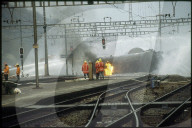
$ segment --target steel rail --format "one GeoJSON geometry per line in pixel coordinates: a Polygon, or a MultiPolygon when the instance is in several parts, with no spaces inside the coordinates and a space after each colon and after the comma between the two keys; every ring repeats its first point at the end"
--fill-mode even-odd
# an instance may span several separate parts
{"type": "Polygon", "coordinates": [[[78,106],[77,104],[76,106],[68,108],[55,112],[41,116],[37,118],[31,119],[20,123],[9,126],[10,127],[17,127],[23,124],[25,124],[33,121],[38,120],[45,117],[52,116],[54,114],[68,110],[74,108],[78,106]]]}
{"type": "MultiPolygon", "coordinates": [[[[85,104],[87,103],[79,103],[81,104],[77,104],[71,107],[65,108],[59,111],[53,112],[39,117],[28,120],[20,123],[9,126],[10,127],[17,127],[23,124],[25,124],[33,121],[38,120],[42,118],[50,116],[54,114],[56,114],[67,110],[71,110],[70,109],[78,107],[80,105],[85,104]]],[[[36,109],[40,109],[42,108],[38,108],[36,109]]]]}
{"type": "MultiPolygon", "coordinates": [[[[129,90],[126,94],[127,99],[130,106],[135,117],[136,125],[136,127],[139,127],[139,122],[138,118],[137,113],[134,108],[132,104],[131,99],[129,97],[129,93],[134,90],[141,88],[143,86],[139,86],[134,88],[133,88],[129,90]]],[[[168,78],[168,75],[164,76],[166,77],[161,78],[161,81],[166,80],[164,79],[168,78]]],[[[150,86],[148,85],[150,84],[146,85],[146,86],[150,86]]]]}
{"type": "Polygon", "coordinates": [[[127,114],[122,117],[118,120],[117,120],[106,126],[107,127],[111,127],[120,121],[126,118],[135,112],[137,112],[141,110],[143,108],[157,101],[159,101],[165,98],[166,98],[176,92],[178,92],[178,91],[183,89],[191,85],[191,81],[188,85],[187,83],[186,85],[176,89],[158,98],[152,101],[147,103],[142,106],[127,114]]]}
{"type": "MultiPolygon", "coordinates": [[[[77,106],[75,104],[68,104],[66,105],[54,105],[50,106],[42,105],[37,105],[26,107],[29,108],[65,108],[77,106]]],[[[157,106],[168,105],[174,107],[179,105],[183,102],[179,101],[174,101],[170,102],[156,102],[151,104],[151,106],[157,106]]],[[[112,106],[113,105],[117,106],[118,107],[126,107],[126,109],[129,105],[129,103],[103,103],[99,104],[99,107],[107,108],[112,106]]],[[[93,107],[96,105],[91,103],[90,104],[88,103],[89,104],[84,104],[78,105],[78,107],[86,108],[93,107]]],[[[138,103],[132,102],[132,105],[136,106],[140,106],[144,104],[145,103],[138,103]]],[[[186,105],[190,105],[191,103],[190,101],[186,103],[186,105]]],[[[106,100],[106,97],[105,98],[106,100]]]]}
{"type": "MultiPolygon", "coordinates": [[[[100,91],[100,92],[93,93],[88,95],[77,97],[79,98],[74,98],[67,100],[59,102],[58,102],[54,104],[47,105],[47,107],[54,105],[55,105],[67,102],[72,101],[77,99],[86,97],[91,96],[102,92],[104,91],[100,91]]],[[[8,116],[2,117],[2,119],[6,119],[11,117],[21,115],[21,114],[25,114],[29,112],[41,109],[42,108],[35,108],[30,110],[29,110],[15,114],[10,115],[8,116]]]]}
{"type": "MultiPolygon", "coordinates": [[[[92,121],[95,114],[98,106],[99,106],[99,101],[102,99],[101,96],[108,92],[113,91],[120,88],[130,86],[132,85],[126,85],[124,86],[118,87],[113,89],[107,90],[107,91],[102,93],[99,97],[96,103],[93,111],[91,117],[88,122],[85,126],[86,127],[87,127],[91,124],[91,120],[92,121]]],[[[125,92],[127,91],[126,89],[125,92]]],[[[144,80],[143,82],[145,82],[144,80]]],[[[133,85],[135,85],[134,83],[133,85]]]]}
{"type": "MultiPolygon", "coordinates": [[[[42,118],[50,116],[54,114],[59,113],[64,111],[69,110],[73,108],[75,108],[79,106],[79,104],[77,104],[71,107],[67,108],[66,108],[62,110],[55,112],[45,115],[42,116],[37,118],[25,121],[18,124],[12,125],[9,127],[14,127],[19,126],[19,125],[28,123],[32,121],[38,120],[42,118]]],[[[84,102],[83,104],[85,104],[84,102]]],[[[82,105],[81,103],[80,105],[82,105]]]]}
{"type": "Polygon", "coordinates": [[[168,122],[173,122],[171,120],[175,117],[176,113],[181,110],[186,103],[191,100],[191,97],[190,97],[186,100],[176,108],[173,110],[175,111],[173,111],[164,119],[157,125],[155,126],[158,127],[165,127],[168,122]]]}
{"type": "MultiPolygon", "coordinates": [[[[71,109],[79,106],[79,104],[76,105],[72,107],[68,108],[55,112],[45,115],[42,116],[37,118],[28,120],[20,123],[18,124],[12,125],[9,127],[14,127],[19,126],[19,125],[28,123],[33,121],[38,120],[42,118],[50,116],[54,114],[59,113],[64,111],[69,110],[71,109]]],[[[138,84],[136,83],[132,84],[130,85],[133,85],[138,84]]],[[[117,88],[121,88],[122,86],[121,87],[117,87],[117,88]]],[[[126,86],[128,86],[127,84],[126,86]]],[[[113,90],[112,88],[111,90],[113,90]]],[[[124,86],[123,85],[123,87],[124,87],[124,86]]],[[[99,99],[99,98],[98,97],[98,99],[99,99]]],[[[93,114],[93,116],[94,116],[94,115],[93,114]]]]}
{"type": "MultiPolygon", "coordinates": [[[[78,104],[69,108],[65,109],[55,112],[45,115],[42,116],[37,118],[28,120],[20,123],[19,124],[11,125],[10,127],[20,126],[18,125],[23,124],[33,121],[34,121],[38,119],[39,119],[53,115],[53,114],[65,111],[79,106],[80,105],[82,105],[80,104],[82,103],[78,104]]],[[[7,117],[11,117],[19,115],[24,113],[25,114],[25,112],[22,112],[20,113],[16,115],[16,114],[9,116],[7,117]]],[[[26,113],[29,112],[34,111],[42,108],[36,108],[31,110],[30,110],[26,112],[26,113]]],[[[65,102],[72,100],[71,98],[70,100],[58,102],[57,104],[65,102]]],[[[134,83],[128,85],[133,85],[138,84],[138,80],[137,83],[134,83]]],[[[120,87],[116,87],[116,88],[120,88],[125,86],[121,86],[120,87]]],[[[91,93],[90,95],[92,95],[91,93]]],[[[74,99],[76,99],[75,97],[74,99]]],[[[52,103],[51,105],[53,105],[52,103]]],[[[49,104],[48,106],[50,106],[49,104]]],[[[100,92],[101,94],[101,91],[100,92]]]]}
{"type": "MultiPolygon", "coordinates": [[[[85,126],[86,127],[88,127],[90,124],[95,114],[97,108],[102,95],[106,93],[106,92],[113,91],[111,90],[107,90],[107,91],[102,93],[99,97],[95,105],[95,107],[91,116],[91,117],[88,122],[85,126]]],[[[168,76],[169,75],[165,76],[166,77],[162,78],[163,80],[167,78],[168,76]]],[[[127,86],[129,85],[124,85],[127,86]]],[[[138,86],[141,87],[143,86],[138,86]]],[[[119,88],[118,86],[117,89],[119,88]]]]}
{"type": "MultiPolygon", "coordinates": [[[[83,98],[89,96],[94,95],[98,93],[102,93],[104,91],[100,91],[100,92],[93,93],[88,95],[77,97],[79,98],[74,98],[67,100],[59,102],[58,102],[54,104],[46,105],[49,106],[55,105],[67,102],[81,98],[83,98]]],[[[36,108],[34,109],[22,112],[15,114],[3,117],[1,118],[3,119],[15,116],[22,114],[26,112],[29,112],[34,111],[38,109],[39,109],[41,108],[36,108]]],[[[130,84],[128,85],[133,85],[131,84],[130,84]]],[[[135,82],[135,84],[136,84],[136,83],[135,82]]]]}
{"type": "Polygon", "coordinates": [[[138,88],[140,88],[140,86],[135,88],[134,88],[128,91],[126,94],[127,99],[132,110],[135,117],[136,123],[136,127],[139,127],[139,122],[138,118],[137,113],[136,113],[131,101],[128,95],[129,95],[130,92],[138,88]]]}

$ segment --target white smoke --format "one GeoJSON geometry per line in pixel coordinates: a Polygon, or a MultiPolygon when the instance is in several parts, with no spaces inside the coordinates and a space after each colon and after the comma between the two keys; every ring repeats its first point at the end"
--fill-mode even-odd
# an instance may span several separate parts
{"type": "Polygon", "coordinates": [[[164,45],[164,48],[163,59],[159,65],[159,74],[176,74],[184,76],[191,76],[191,41],[190,37],[186,35],[184,36],[179,35],[181,36],[179,36],[171,36],[167,38],[164,38],[164,42],[163,43],[167,45],[164,45]],[[168,50],[164,51],[166,50],[164,49],[170,49],[168,50]]]}

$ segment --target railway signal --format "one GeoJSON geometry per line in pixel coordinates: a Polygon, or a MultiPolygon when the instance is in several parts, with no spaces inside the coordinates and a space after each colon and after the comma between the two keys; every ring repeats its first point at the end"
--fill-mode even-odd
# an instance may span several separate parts
{"type": "Polygon", "coordinates": [[[20,54],[22,55],[24,53],[24,49],[22,48],[20,48],[20,54]]]}
{"type": "Polygon", "coordinates": [[[103,49],[105,49],[105,39],[103,37],[102,41],[103,49]]]}
{"type": "Polygon", "coordinates": [[[24,50],[21,46],[20,51],[20,56],[21,60],[22,72],[22,76],[24,76],[23,73],[23,56],[24,50]]]}

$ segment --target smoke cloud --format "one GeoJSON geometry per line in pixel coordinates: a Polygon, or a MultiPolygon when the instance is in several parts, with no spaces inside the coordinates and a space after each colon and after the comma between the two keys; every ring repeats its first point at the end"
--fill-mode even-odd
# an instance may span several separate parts
{"type": "Polygon", "coordinates": [[[80,43],[74,50],[72,54],[70,55],[73,55],[73,69],[75,74],[77,74],[77,75],[82,73],[81,68],[82,65],[84,61],[92,61],[92,63],[94,59],[95,60],[97,56],[91,51],[93,51],[89,46],[84,43],[80,43]]]}
{"type": "Polygon", "coordinates": [[[184,76],[191,76],[191,40],[188,35],[182,36],[183,35],[180,35],[172,37],[172,36],[165,38],[163,38],[164,50],[162,57],[164,57],[159,65],[159,74],[176,74],[184,76]],[[170,50],[165,50],[168,49],[170,50]]]}

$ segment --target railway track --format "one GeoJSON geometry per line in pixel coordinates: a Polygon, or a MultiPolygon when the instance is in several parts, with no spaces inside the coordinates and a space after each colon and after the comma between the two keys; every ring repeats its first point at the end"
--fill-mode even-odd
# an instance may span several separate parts
{"type": "MultiPolygon", "coordinates": [[[[54,104],[57,105],[64,105],[64,107],[60,107],[55,112],[56,108],[52,106],[50,110],[49,108],[49,104],[46,108],[39,108],[33,109],[28,112],[18,113],[16,116],[24,114],[27,114],[23,116],[24,120],[20,120],[17,122],[10,120],[8,120],[7,124],[5,125],[4,123],[4,126],[9,127],[21,126],[28,127],[39,127],[58,126],[59,128],[58,124],[51,123],[51,124],[48,122],[63,122],[62,118],[68,114],[73,113],[73,111],[77,111],[83,115],[89,117],[91,115],[95,118],[91,120],[89,119],[90,124],[85,127],[102,127],[100,126],[111,127],[116,126],[128,127],[143,126],[142,122],[140,117],[135,117],[139,114],[138,113],[142,111],[146,108],[150,108],[151,106],[155,105],[155,102],[166,101],[170,101],[170,99],[174,99],[175,98],[170,98],[170,96],[174,97],[176,92],[181,92],[181,94],[183,94],[181,90],[186,91],[186,86],[184,86],[171,92],[164,95],[151,102],[141,104],[133,103],[132,102],[129,96],[130,92],[138,90],[142,88],[146,88],[146,83],[144,82],[138,82],[128,85],[121,85],[121,87],[111,89],[106,92],[105,91],[97,92],[96,94],[92,95],[82,96],[82,98],[78,97],[70,100],[66,100],[59,103],[54,104]],[[106,115],[103,119],[103,117],[101,117],[107,113],[112,113],[112,110],[114,113],[114,111],[119,114],[118,116],[114,114],[114,118],[108,118],[106,115]],[[108,108],[110,107],[111,111],[105,112],[105,108],[104,102],[107,103],[108,108]],[[118,104],[122,104],[120,103],[126,104],[127,108],[125,106],[121,109],[118,108],[118,104]],[[98,100],[99,99],[99,103],[96,108],[97,109],[92,109],[96,107],[92,104],[95,104],[98,100]],[[103,94],[103,98],[98,98],[100,94],[103,94]],[[37,109],[38,111],[39,109],[39,114],[32,116],[34,113],[38,113],[37,109]],[[88,101],[88,103],[84,102],[87,97],[88,101]],[[72,107],[67,103],[73,103],[72,107]],[[30,118],[24,118],[28,116],[30,114],[30,118]],[[104,108],[104,110],[101,110],[101,107],[104,108]],[[128,99],[130,99],[130,102],[128,102],[128,99]],[[131,103],[133,107],[129,107],[131,106],[131,103]],[[90,100],[90,99],[94,99],[95,100],[90,100]],[[90,114],[94,112],[94,114],[90,114]]],[[[60,126],[64,127],[68,127],[72,125],[66,125],[64,120],[64,123],[60,123],[60,126]]],[[[11,115],[4,118],[5,123],[7,119],[9,119],[13,118],[13,115],[11,115]]],[[[84,124],[86,124],[88,119],[84,117],[84,124]]],[[[77,120],[78,120],[83,117],[79,116],[77,120]]],[[[78,125],[75,126],[85,126],[82,124],[78,125]]],[[[190,103],[186,101],[186,105],[190,103]]],[[[22,116],[17,118],[22,119],[22,116]]],[[[187,85],[189,86],[191,83],[187,85]]],[[[180,100],[183,101],[183,99],[180,100]]],[[[161,121],[160,119],[159,122],[161,121]]]]}
{"type": "MultiPolygon", "coordinates": [[[[178,90],[174,93],[172,93],[168,96],[163,99],[159,100],[161,101],[173,103],[172,102],[176,101],[175,100],[181,103],[178,104],[173,106],[167,105],[157,106],[149,108],[144,108],[141,112],[143,122],[148,125],[153,126],[159,127],[160,126],[167,126],[172,125],[178,123],[173,120],[177,119],[174,117],[179,117],[180,115],[186,108],[191,106],[191,104],[190,100],[191,96],[191,88],[190,84],[187,84],[187,86],[183,86],[185,87],[178,90]],[[175,116],[169,117],[169,118],[171,122],[165,124],[168,124],[166,125],[164,124],[160,125],[159,123],[167,118],[168,118],[169,114],[171,114],[171,113],[175,116]],[[178,110],[180,111],[176,111],[174,110],[181,105],[182,105],[181,109],[178,110]],[[156,110],[156,113],[152,112],[152,111],[156,110]],[[153,120],[149,119],[152,118],[153,118],[153,120]],[[186,103],[190,103],[189,105],[186,103]],[[174,111],[174,115],[173,113],[174,111]]],[[[183,119],[179,119],[181,123],[184,119],[183,117],[183,119]]],[[[184,116],[187,117],[187,116],[188,115],[184,116]]]]}
{"type": "MultiPolygon", "coordinates": [[[[49,122],[45,120],[47,119],[49,120],[52,118],[58,119],[58,116],[62,115],[62,113],[67,113],[65,112],[71,111],[75,108],[79,108],[77,107],[83,104],[86,104],[85,99],[89,99],[87,103],[93,103],[97,101],[90,101],[90,97],[98,97],[96,96],[102,93],[102,91],[98,92],[94,93],[96,94],[91,94],[89,95],[76,98],[55,103],[55,105],[59,105],[69,103],[77,104],[74,106],[65,108],[56,110],[56,112],[54,106],[53,108],[49,108],[48,106],[50,106],[54,104],[48,105],[47,106],[47,108],[38,108],[32,109],[25,111],[17,113],[17,114],[5,116],[2,119],[4,128],[5,127],[10,127],[23,126],[27,126],[31,127],[36,126],[40,126],[38,125],[44,123],[49,122]]],[[[131,86],[133,86],[139,83],[137,82],[130,85],[131,86]]],[[[123,86],[119,87],[120,88],[123,86]]]]}
{"type": "MultiPolygon", "coordinates": [[[[140,117],[136,117],[139,112],[143,111],[143,109],[149,108],[160,103],[157,102],[168,101],[175,98],[170,98],[170,96],[174,97],[176,92],[180,92],[183,94],[180,89],[188,90],[184,86],[171,92],[164,95],[151,102],[140,104],[142,103],[132,103],[130,98],[129,94],[133,91],[139,90],[141,88],[146,88],[146,83],[142,81],[127,85],[121,85],[121,87],[114,88],[107,91],[101,91],[96,93],[92,95],[92,94],[85,96],[80,97],[69,100],[62,101],[55,104],[57,106],[62,106],[57,108],[50,105],[44,108],[39,108],[33,109],[27,112],[19,113],[16,115],[20,119],[25,118],[24,120],[15,121],[11,120],[12,115],[5,117],[4,118],[3,122],[8,120],[7,124],[4,124],[4,126],[9,127],[21,126],[28,127],[56,127],[54,126],[63,127],[67,127],[72,126],[73,122],[77,124],[73,126],[83,126],[88,122],[90,123],[87,127],[99,127],[103,126],[108,127],[118,126],[127,127],[143,126],[142,122],[140,117]],[[66,123],[68,113],[71,117],[72,114],[80,123],[79,125],[77,123],[70,120],[66,123]],[[108,117],[107,113],[113,114],[111,112],[115,112],[119,114],[118,117],[115,113],[113,116],[117,118],[108,117]],[[92,104],[95,104],[99,99],[99,103],[96,108],[98,109],[92,109],[96,107],[92,104]],[[126,104],[119,110],[119,104],[126,104]],[[88,117],[92,117],[93,114],[94,120],[90,120],[88,121],[88,117]],[[83,116],[76,117],[77,113],[86,117],[87,118],[81,117],[83,116]],[[102,93],[104,98],[98,98],[102,93]],[[34,113],[38,113],[38,109],[40,114],[34,115],[34,113]],[[111,110],[105,112],[106,108],[111,110]],[[25,119],[29,114],[31,116],[25,119]],[[59,122],[57,123],[48,123],[50,122],[59,122]],[[88,99],[86,104],[85,99],[88,99]],[[71,102],[73,105],[69,106],[71,102]],[[108,104],[106,106],[104,102],[108,104]],[[131,103],[133,107],[130,107],[131,103]],[[23,117],[20,115],[24,114],[23,117]],[[103,119],[103,114],[105,116],[103,119]],[[130,102],[127,100],[130,99],[130,102]],[[103,108],[103,110],[100,109],[103,108]],[[93,113],[94,111],[94,116],[93,113]]],[[[187,100],[184,106],[189,105],[189,101],[188,103],[187,100]]],[[[160,122],[161,120],[157,121],[160,122]]],[[[180,100],[183,101],[183,99],[180,100]]],[[[174,106],[176,105],[171,105],[174,106]]]]}
{"type": "MultiPolygon", "coordinates": [[[[39,118],[39,117],[42,118],[46,115],[48,116],[49,115],[53,115],[57,113],[56,111],[55,113],[55,109],[54,107],[50,107],[49,109],[49,106],[55,105],[66,104],[70,102],[70,103],[74,103],[78,102],[79,104],[75,105],[77,106],[81,104],[85,104],[86,99],[92,97],[96,97],[101,93],[103,92],[101,91],[99,92],[98,92],[91,94],[68,100],[61,101],[54,104],[47,105],[47,108],[43,107],[44,108],[38,107],[40,108],[34,108],[26,111],[20,112],[19,113],[6,116],[2,117],[3,125],[3,126],[7,127],[11,127],[18,126],[25,123],[30,122],[39,118]]],[[[66,111],[70,108],[66,108],[64,109],[62,110],[65,111],[66,111]]],[[[75,106],[71,107],[72,108],[75,106]]]]}
{"type": "MultiPolygon", "coordinates": [[[[91,118],[90,118],[88,123],[84,126],[87,127],[104,127],[109,123],[114,121],[115,120],[116,120],[126,113],[129,113],[130,111],[129,109],[125,108],[121,109],[117,109],[115,105],[113,105],[112,104],[111,109],[107,110],[100,110],[99,104],[104,102],[111,103],[111,102],[116,103],[126,103],[125,98],[124,100],[126,92],[133,86],[126,86],[126,85],[123,87],[109,90],[106,92],[102,93],[99,97],[92,113],[91,118]],[[107,96],[105,99],[105,95],[109,95],[110,96],[110,100],[107,96]],[[99,112],[100,111],[102,112],[99,112]]],[[[134,86],[140,86],[145,87],[146,85],[146,83],[140,83],[142,84],[138,84],[134,86]]]]}
{"type": "MultiPolygon", "coordinates": [[[[165,101],[165,99],[169,99],[171,97],[178,94],[175,94],[180,92],[180,91],[185,89],[191,86],[191,83],[190,83],[186,85],[174,90],[169,93],[167,93],[164,95],[152,101],[147,103],[140,106],[134,107],[134,105],[132,105],[132,102],[130,98],[130,92],[133,91],[138,90],[140,87],[135,88],[128,91],[126,95],[127,98],[129,102],[130,106],[132,110],[130,113],[126,114],[117,120],[111,123],[104,127],[114,127],[131,126],[127,124],[131,122],[133,127],[141,127],[145,126],[147,127],[152,126],[149,124],[147,125],[142,121],[141,116],[137,116],[140,115],[139,112],[142,113],[143,113],[143,111],[149,108],[151,108],[151,104],[158,101],[165,101]]],[[[162,120],[166,119],[167,116],[164,116],[162,119],[161,116],[159,115],[153,115],[155,116],[151,116],[147,117],[150,119],[146,122],[150,122],[150,120],[155,120],[155,121],[160,123],[161,121],[162,120]]],[[[169,116],[169,113],[172,113],[175,109],[176,108],[171,108],[166,114],[169,116]]],[[[187,106],[185,105],[189,100],[187,96],[187,99],[184,104],[180,103],[184,106],[187,106]]],[[[144,119],[148,118],[146,117],[148,116],[143,116],[144,119]]],[[[168,118],[170,119],[171,118],[171,120],[173,116],[168,118]]],[[[159,124],[159,125],[156,126],[164,126],[159,124]]],[[[177,113],[177,111],[173,112],[176,113],[177,113]]]]}
{"type": "Polygon", "coordinates": [[[179,116],[181,112],[186,109],[186,108],[185,104],[189,101],[191,101],[191,97],[188,98],[182,103],[177,107],[173,109],[170,113],[171,114],[169,114],[165,117],[164,118],[161,122],[156,125],[156,127],[165,127],[171,125],[173,125],[175,123],[175,119],[178,118],[178,114],[179,116]]]}
{"type": "MultiPolygon", "coordinates": [[[[117,109],[112,109],[117,107],[116,106],[112,106],[112,108],[108,110],[104,110],[99,113],[98,112],[101,108],[99,106],[100,103],[103,103],[105,95],[112,95],[113,98],[112,103],[123,103],[127,102],[125,98],[130,99],[128,98],[126,93],[130,91],[128,90],[133,90],[130,86],[126,86],[126,85],[122,88],[120,88],[109,90],[101,94],[98,99],[91,116],[88,122],[85,126],[86,127],[104,127],[113,122],[117,121],[118,119],[131,112],[132,107],[130,102],[128,102],[131,108],[117,109]]],[[[145,82],[141,82],[141,84],[136,85],[134,89],[137,88],[145,88],[145,87],[150,85],[145,82]]],[[[105,98],[105,102],[111,102],[111,101],[107,99],[109,98],[105,98]]],[[[168,76],[165,77],[160,80],[163,80],[167,78],[168,76]]],[[[132,126],[131,124],[130,126],[132,126]]]]}

